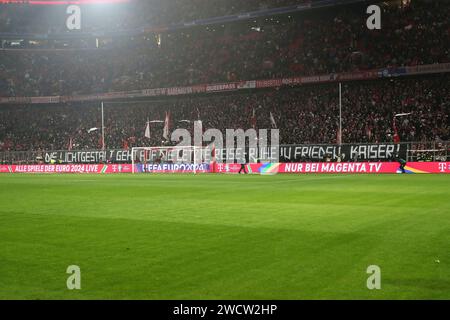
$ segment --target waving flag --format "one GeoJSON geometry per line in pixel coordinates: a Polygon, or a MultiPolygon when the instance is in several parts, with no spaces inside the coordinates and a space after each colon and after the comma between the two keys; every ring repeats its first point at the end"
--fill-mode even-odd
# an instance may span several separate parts
{"type": "Polygon", "coordinates": [[[147,120],[145,132],[144,134],[144,138],[145,137],[150,139],[150,122],[148,121],[147,120]]]}
{"type": "Polygon", "coordinates": [[[128,140],[126,139],[125,138],[122,142],[122,147],[124,150],[128,150],[129,149],[128,140]]]}
{"type": "Polygon", "coordinates": [[[270,122],[273,129],[276,129],[277,127],[275,120],[273,116],[272,112],[270,112],[270,122]]]}
{"type": "Polygon", "coordinates": [[[167,140],[169,140],[169,130],[170,116],[170,112],[166,112],[165,123],[164,121],[163,137],[167,140]]]}
{"type": "Polygon", "coordinates": [[[411,112],[409,113],[403,113],[395,114],[394,118],[395,117],[406,116],[412,114],[411,112]]]}
{"type": "Polygon", "coordinates": [[[370,140],[372,136],[372,131],[370,126],[366,125],[366,135],[368,138],[370,140]]]}
{"type": "Polygon", "coordinates": [[[398,130],[397,130],[395,117],[394,116],[393,123],[393,128],[394,132],[393,139],[394,143],[399,143],[400,141],[400,137],[398,133],[398,130]]]}

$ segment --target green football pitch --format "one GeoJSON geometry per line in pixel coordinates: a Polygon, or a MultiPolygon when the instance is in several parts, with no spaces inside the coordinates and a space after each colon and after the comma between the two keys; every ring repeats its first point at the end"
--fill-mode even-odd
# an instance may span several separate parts
{"type": "Polygon", "coordinates": [[[280,175],[270,176],[248,175],[17,175],[1,174],[0,179],[0,299],[450,299],[450,176],[440,175],[280,175]],[[69,265],[78,265],[81,271],[81,290],[68,290],[66,282],[70,274],[65,273],[69,265]],[[367,286],[367,268],[372,265],[380,266],[381,289],[369,290],[367,286]]]}

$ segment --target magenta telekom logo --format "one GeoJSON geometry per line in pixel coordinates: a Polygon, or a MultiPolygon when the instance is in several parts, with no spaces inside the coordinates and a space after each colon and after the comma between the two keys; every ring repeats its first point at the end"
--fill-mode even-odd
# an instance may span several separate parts
{"type": "Polygon", "coordinates": [[[445,172],[446,168],[446,163],[439,163],[439,171],[441,172],[445,172]]]}

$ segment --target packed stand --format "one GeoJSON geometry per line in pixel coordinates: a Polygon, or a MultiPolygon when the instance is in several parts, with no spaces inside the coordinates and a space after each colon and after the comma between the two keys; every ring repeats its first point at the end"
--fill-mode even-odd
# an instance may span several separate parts
{"type": "Polygon", "coordinates": [[[442,63],[450,61],[449,43],[450,39],[449,1],[435,1],[431,2],[415,1],[408,7],[384,6],[382,31],[369,31],[366,27],[365,7],[340,7],[333,10],[320,10],[302,14],[268,18],[255,22],[243,22],[224,25],[184,29],[177,32],[145,35],[131,39],[121,39],[106,43],[99,49],[69,50],[8,50],[0,52],[0,96],[22,96],[67,95],[164,87],[243,80],[266,79],[295,76],[302,76],[390,67],[442,63]]]}
{"type": "MultiPolygon", "coordinates": [[[[210,94],[194,97],[188,96],[143,102],[105,103],[105,141],[108,149],[130,148],[134,146],[157,146],[165,143],[163,136],[163,123],[151,123],[151,139],[144,137],[146,122],[155,120],[164,121],[166,111],[171,113],[171,131],[178,127],[192,130],[194,120],[202,120],[204,129],[215,128],[222,130],[229,129],[247,129],[252,127],[253,109],[256,116],[255,128],[271,128],[270,111],[273,115],[276,125],[280,130],[281,144],[323,143],[337,143],[339,105],[337,84],[320,85],[286,89],[260,91],[253,93],[210,94]]],[[[393,141],[394,129],[393,117],[397,113],[412,113],[395,121],[401,141],[440,141],[449,139],[450,90],[448,86],[450,75],[436,75],[428,77],[362,82],[351,82],[343,84],[343,143],[393,141]]],[[[38,150],[101,149],[101,130],[87,131],[93,128],[101,128],[101,115],[99,102],[80,105],[52,105],[4,106],[0,108],[0,150],[38,150]]]]}

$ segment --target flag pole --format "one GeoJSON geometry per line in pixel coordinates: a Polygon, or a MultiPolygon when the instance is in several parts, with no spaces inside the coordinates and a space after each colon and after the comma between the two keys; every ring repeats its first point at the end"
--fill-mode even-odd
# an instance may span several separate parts
{"type": "Polygon", "coordinates": [[[343,144],[342,143],[342,84],[343,83],[339,82],[339,145],[343,144]]]}
{"type": "Polygon", "coordinates": [[[105,150],[105,144],[104,127],[104,104],[102,100],[101,105],[101,110],[102,132],[102,150],[105,150]]]}

